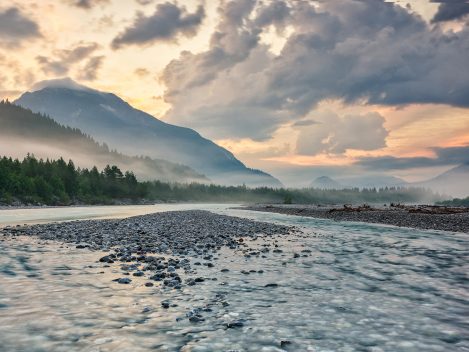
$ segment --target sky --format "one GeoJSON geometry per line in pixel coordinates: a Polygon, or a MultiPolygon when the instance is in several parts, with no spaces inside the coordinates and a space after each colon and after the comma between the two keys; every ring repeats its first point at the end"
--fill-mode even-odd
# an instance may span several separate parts
{"type": "Polygon", "coordinates": [[[469,160],[469,3],[464,0],[423,0],[386,2],[381,0],[239,0],[231,1],[203,0],[166,1],[152,0],[0,0],[0,98],[14,99],[41,80],[68,77],[91,88],[115,93],[133,105],[167,122],[192,128],[231,151],[248,166],[262,169],[278,177],[287,185],[307,185],[317,176],[348,177],[359,175],[391,175],[413,182],[429,178],[469,160]]]}

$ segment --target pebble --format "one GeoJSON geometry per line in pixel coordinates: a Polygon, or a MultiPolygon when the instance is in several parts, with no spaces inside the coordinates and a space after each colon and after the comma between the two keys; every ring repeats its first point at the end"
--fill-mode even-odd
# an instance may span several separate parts
{"type": "Polygon", "coordinates": [[[263,287],[270,288],[270,287],[274,288],[280,286],[276,283],[271,283],[267,284],[263,287]]]}
{"type": "Polygon", "coordinates": [[[244,326],[244,321],[242,320],[237,320],[230,322],[226,324],[226,326],[228,329],[233,328],[239,328],[244,326]]]}

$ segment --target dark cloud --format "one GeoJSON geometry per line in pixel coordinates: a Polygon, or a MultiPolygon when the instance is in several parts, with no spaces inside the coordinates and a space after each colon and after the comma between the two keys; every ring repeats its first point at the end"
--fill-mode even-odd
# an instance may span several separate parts
{"type": "Polygon", "coordinates": [[[98,48],[98,44],[94,43],[79,43],[75,48],[71,49],[62,50],[58,50],[54,51],[54,57],[52,58],[44,56],[37,56],[36,59],[40,65],[44,73],[59,76],[65,75],[75,63],[81,62],[83,60],[87,58],[98,48]]]}
{"type": "Polygon", "coordinates": [[[98,71],[102,64],[104,57],[105,56],[93,56],[95,57],[91,57],[85,65],[80,71],[79,77],[77,77],[81,80],[84,80],[91,81],[96,79],[97,77],[98,71]]]}
{"type": "Polygon", "coordinates": [[[258,26],[264,27],[272,24],[278,26],[283,27],[287,18],[289,17],[290,9],[286,3],[282,1],[273,1],[265,7],[260,8],[259,12],[256,17],[255,24],[258,26]]]}
{"type": "Polygon", "coordinates": [[[319,122],[315,120],[310,119],[307,119],[303,120],[297,121],[292,124],[292,127],[299,127],[310,126],[316,124],[320,123],[319,122]]]}
{"type": "Polygon", "coordinates": [[[4,40],[8,45],[18,45],[22,40],[27,39],[40,37],[41,35],[38,24],[20,12],[18,8],[12,7],[0,11],[0,41],[4,40]]]}
{"type": "Polygon", "coordinates": [[[110,0],[67,0],[67,1],[70,5],[78,7],[84,9],[90,9],[94,6],[96,5],[100,5],[104,4],[109,3],[110,0]]]}
{"type": "Polygon", "coordinates": [[[402,157],[402,158],[390,156],[362,158],[355,164],[373,170],[396,170],[440,166],[465,164],[469,163],[469,146],[460,146],[462,147],[435,148],[431,149],[435,152],[435,157],[431,158],[425,157],[402,157]]]}
{"type": "Polygon", "coordinates": [[[43,72],[47,74],[59,75],[63,75],[67,73],[69,69],[68,65],[60,61],[55,61],[45,56],[36,56],[36,60],[39,64],[43,72]]]}
{"type": "Polygon", "coordinates": [[[154,0],[136,0],[137,3],[141,5],[146,5],[150,4],[154,2],[154,0]]]}
{"type": "Polygon", "coordinates": [[[180,7],[167,1],[166,3],[157,5],[156,10],[151,16],[147,17],[139,12],[132,25],[119,34],[112,42],[112,48],[117,49],[124,45],[135,44],[146,44],[158,41],[170,41],[174,40],[180,35],[187,37],[191,37],[195,35],[205,16],[205,11],[202,5],[198,7],[195,13],[188,13],[184,6],[180,7]]]}
{"type": "Polygon", "coordinates": [[[469,14],[469,2],[466,0],[433,0],[432,2],[440,4],[437,12],[434,16],[432,20],[433,23],[437,22],[441,22],[461,19],[462,18],[469,14]]]}
{"type": "Polygon", "coordinates": [[[269,138],[280,125],[304,119],[323,100],[336,99],[348,103],[358,102],[367,104],[400,105],[419,103],[434,103],[469,107],[469,72],[466,67],[469,57],[469,27],[457,32],[444,32],[439,28],[433,28],[418,15],[396,4],[382,0],[361,0],[295,1],[287,3],[281,0],[258,3],[246,0],[225,3],[219,10],[220,18],[207,50],[199,53],[183,52],[180,57],[167,65],[161,77],[166,86],[165,100],[173,106],[165,118],[173,122],[196,128],[211,137],[253,138],[259,140],[269,138]],[[260,37],[273,25],[281,31],[285,26],[291,33],[279,55],[274,55],[260,37]]]}

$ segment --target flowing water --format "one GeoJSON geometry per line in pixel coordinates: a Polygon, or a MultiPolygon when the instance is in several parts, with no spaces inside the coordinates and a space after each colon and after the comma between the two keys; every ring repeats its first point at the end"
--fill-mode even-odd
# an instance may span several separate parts
{"type": "MultiPolygon", "coordinates": [[[[469,351],[469,234],[425,231],[359,223],[341,223],[324,220],[230,209],[224,205],[190,205],[186,204],[131,207],[104,207],[33,209],[25,214],[14,210],[0,211],[0,223],[7,224],[125,216],[164,210],[205,209],[220,213],[297,226],[303,230],[303,234],[275,238],[266,242],[277,245],[283,252],[247,257],[236,251],[224,249],[217,255],[214,267],[197,266],[197,275],[207,278],[203,283],[178,290],[143,286],[147,279],[135,277],[130,285],[119,285],[111,280],[123,276],[118,265],[105,266],[95,261],[103,254],[31,238],[0,239],[0,351],[317,351],[469,351]],[[186,318],[200,307],[204,320],[194,324],[186,318]],[[169,300],[172,306],[167,309],[161,307],[162,300],[169,300]],[[233,321],[241,321],[243,326],[227,328],[233,321]]],[[[266,240],[247,241],[252,248],[264,248],[266,240]]],[[[190,258],[193,263],[201,258],[190,258]]]]}

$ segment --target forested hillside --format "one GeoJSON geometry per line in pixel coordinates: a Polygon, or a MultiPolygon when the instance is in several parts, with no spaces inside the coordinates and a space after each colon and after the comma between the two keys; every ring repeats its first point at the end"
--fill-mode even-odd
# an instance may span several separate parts
{"type": "Polygon", "coordinates": [[[77,204],[110,204],[124,200],[128,203],[137,203],[143,201],[159,201],[218,202],[283,203],[330,204],[349,203],[417,202],[439,200],[435,195],[423,189],[415,188],[354,189],[337,190],[257,188],[253,189],[242,186],[225,186],[198,184],[165,183],[158,181],[139,182],[131,171],[122,172],[117,166],[106,166],[101,172],[95,167],[89,169],[77,168],[72,161],[56,160],[39,160],[32,156],[28,156],[22,161],[4,157],[0,160],[0,203],[7,204],[11,203],[60,205],[77,204]]]}
{"type": "Polygon", "coordinates": [[[90,168],[95,165],[102,168],[109,164],[114,164],[123,169],[133,170],[139,179],[185,182],[208,182],[207,178],[186,166],[169,162],[165,160],[157,160],[147,157],[127,156],[110,149],[104,144],[100,144],[90,137],[82,133],[79,129],[62,126],[52,119],[44,115],[36,113],[3,100],[0,104],[0,150],[3,155],[21,158],[28,153],[34,153],[36,157],[58,159],[62,157],[66,159],[73,159],[77,165],[90,168]]]}

